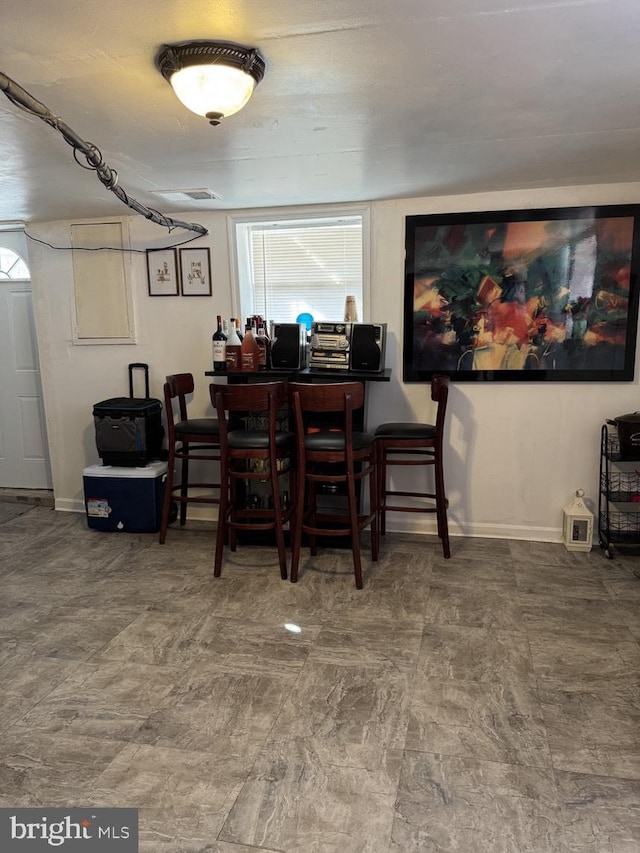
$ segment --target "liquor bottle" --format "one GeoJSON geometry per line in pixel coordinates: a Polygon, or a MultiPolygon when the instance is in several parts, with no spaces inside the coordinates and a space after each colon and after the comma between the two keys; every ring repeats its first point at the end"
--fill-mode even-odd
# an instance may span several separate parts
{"type": "Polygon", "coordinates": [[[229,322],[229,334],[226,343],[226,368],[227,372],[237,372],[241,370],[241,348],[242,342],[236,331],[235,318],[231,318],[229,322]]]}
{"type": "Polygon", "coordinates": [[[240,319],[238,318],[234,318],[233,322],[234,322],[236,330],[238,336],[242,341],[243,335],[241,328],[240,319]]]}
{"type": "Polygon", "coordinates": [[[214,372],[221,373],[226,371],[226,352],[227,336],[224,334],[221,315],[217,315],[217,328],[212,337],[213,368],[214,372]]]}
{"type": "Polygon", "coordinates": [[[269,341],[266,334],[264,325],[261,323],[257,329],[256,341],[260,349],[259,356],[259,370],[266,370],[269,365],[269,341]]]}
{"type": "Polygon", "coordinates": [[[260,350],[251,326],[248,325],[241,343],[241,370],[253,372],[259,370],[260,350]]]}

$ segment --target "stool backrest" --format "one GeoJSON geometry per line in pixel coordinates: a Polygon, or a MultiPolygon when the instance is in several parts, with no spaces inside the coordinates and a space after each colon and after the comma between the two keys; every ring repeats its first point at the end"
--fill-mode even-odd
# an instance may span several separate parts
{"type": "Polygon", "coordinates": [[[353,412],[363,406],[365,392],[363,382],[345,382],[318,384],[297,383],[293,382],[288,385],[290,405],[293,411],[298,442],[302,440],[310,422],[316,425],[320,423],[326,424],[328,429],[344,431],[350,445],[353,428],[353,412]],[[330,418],[316,417],[321,415],[340,415],[340,417],[330,418]]]}
{"type": "Polygon", "coordinates": [[[194,381],[192,373],[181,373],[183,374],[168,375],[165,380],[164,389],[165,407],[169,429],[172,430],[175,422],[174,401],[178,401],[179,420],[184,422],[187,418],[187,414],[186,395],[194,393],[194,381]]]}
{"type": "Polygon", "coordinates": [[[364,385],[360,382],[343,382],[320,384],[299,383],[291,382],[289,386],[289,395],[292,402],[298,398],[300,402],[301,410],[305,412],[344,412],[348,405],[352,410],[359,408],[364,404],[364,385]]]}
{"type": "MultiPolygon", "coordinates": [[[[211,400],[217,411],[221,440],[225,439],[229,426],[228,415],[259,414],[267,413],[269,432],[276,433],[278,411],[287,405],[287,392],[285,382],[268,382],[263,383],[231,385],[217,385],[213,382],[210,386],[211,400]]],[[[233,417],[231,422],[233,426],[233,417]]]]}
{"type": "Polygon", "coordinates": [[[433,375],[431,382],[431,397],[433,401],[437,403],[436,426],[436,443],[442,444],[446,411],[448,398],[449,384],[449,377],[442,375],[433,375]]]}

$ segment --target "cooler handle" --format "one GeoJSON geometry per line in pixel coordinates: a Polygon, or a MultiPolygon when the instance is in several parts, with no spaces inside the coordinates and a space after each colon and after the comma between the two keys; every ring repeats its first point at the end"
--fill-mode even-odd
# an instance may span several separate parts
{"type": "Polygon", "coordinates": [[[149,365],[145,363],[131,363],[128,365],[129,381],[129,389],[130,397],[134,398],[133,379],[133,371],[138,368],[144,372],[145,388],[145,398],[149,399],[150,395],[149,378],[149,365]]]}

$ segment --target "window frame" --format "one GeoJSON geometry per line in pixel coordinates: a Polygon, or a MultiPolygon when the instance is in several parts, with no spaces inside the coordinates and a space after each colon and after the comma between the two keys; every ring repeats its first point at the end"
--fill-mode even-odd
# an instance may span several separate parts
{"type": "MultiPolygon", "coordinates": [[[[371,205],[336,205],[290,208],[273,208],[255,209],[237,214],[230,214],[227,218],[227,231],[230,263],[232,312],[234,316],[245,317],[253,314],[253,295],[249,284],[251,277],[246,266],[241,275],[240,265],[248,261],[249,255],[244,251],[240,257],[237,235],[237,226],[263,222],[288,222],[331,219],[349,216],[360,216],[362,220],[362,291],[361,322],[369,322],[371,301],[371,205]]],[[[342,320],[342,313],[333,319],[342,320]]]]}

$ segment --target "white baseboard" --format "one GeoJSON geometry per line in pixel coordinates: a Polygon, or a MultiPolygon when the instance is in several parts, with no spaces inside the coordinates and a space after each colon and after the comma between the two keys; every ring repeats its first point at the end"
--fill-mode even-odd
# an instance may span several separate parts
{"type": "MultiPolygon", "coordinates": [[[[562,528],[529,527],[505,524],[472,523],[461,525],[449,519],[449,532],[451,537],[489,538],[558,543],[562,543],[562,528]]],[[[387,532],[407,533],[432,536],[437,534],[435,520],[420,518],[407,514],[394,517],[391,513],[387,518],[387,532]]],[[[195,521],[213,522],[217,521],[217,507],[191,505],[189,509],[189,518],[195,521]]],[[[55,499],[55,509],[64,512],[85,513],[84,501],[68,499],[55,499]]]]}
{"type": "MultiPolygon", "coordinates": [[[[462,525],[449,519],[449,533],[451,537],[490,538],[559,543],[562,543],[562,528],[529,527],[504,524],[469,523],[462,525]]],[[[428,520],[407,514],[403,516],[398,515],[394,518],[392,514],[387,516],[386,530],[390,532],[407,533],[419,535],[437,535],[437,527],[434,519],[428,520]]]]}
{"type": "Polygon", "coordinates": [[[85,513],[85,508],[84,501],[77,500],[56,498],[54,504],[54,509],[57,511],[66,512],[85,513]]]}

